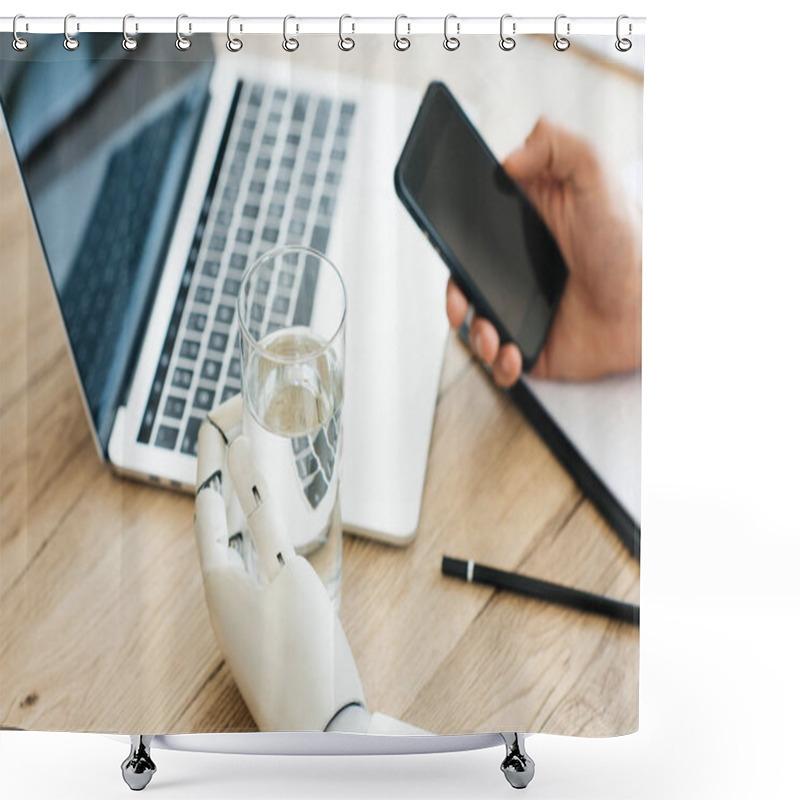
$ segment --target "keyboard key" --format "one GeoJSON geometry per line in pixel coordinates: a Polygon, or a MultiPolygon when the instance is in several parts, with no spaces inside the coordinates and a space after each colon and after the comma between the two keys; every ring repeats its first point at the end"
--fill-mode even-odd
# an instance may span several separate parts
{"type": "Polygon", "coordinates": [[[312,131],[313,136],[324,138],[325,132],[327,128],[330,115],[331,103],[328,99],[321,99],[318,104],[314,120],[312,131]]]}
{"type": "Polygon", "coordinates": [[[170,450],[174,449],[177,439],[178,433],[178,429],[170,426],[161,425],[158,430],[155,442],[155,445],[162,448],[170,450]]]}
{"type": "Polygon", "coordinates": [[[307,106],[309,98],[307,94],[301,94],[296,97],[292,113],[292,122],[301,122],[305,120],[307,106]]]}
{"type": "Polygon", "coordinates": [[[239,392],[239,389],[231,386],[225,386],[222,393],[221,398],[221,402],[224,402],[239,392]]]}
{"type": "Polygon", "coordinates": [[[196,392],[194,398],[194,407],[203,410],[207,411],[212,408],[214,397],[214,391],[210,389],[199,387],[196,392]]]}
{"type": "Polygon", "coordinates": [[[294,437],[291,439],[292,449],[294,454],[297,455],[299,454],[309,447],[310,441],[308,437],[304,436],[294,437]]]}
{"type": "Polygon", "coordinates": [[[172,385],[176,387],[186,389],[190,388],[192,382],[193,372],[187,369],[176,368],[173,374],[172,385]]]}
{"type": "Polygon", "coordinates": [[[188,421],[181,444],[181,452],[186,454],[193,455],[197,455],[197,442],[199,430],[202,423],[202,418],[192,416],[188,421]]]}
{"type": "Polygon", "coordinates": [[[165,403],[164,412],[164,416],[176,419],[181,419],[185,409],[185,399],[172,396],[169,396],[165,403]]]}
{"type": "Polygon", "coordinates": [[[312,508],[316,508],[324,497],[328,488],[321,471],[317,471],[313,480],[309,485],[304,488],[304,492],[312,508]]]}
{"type": "Polygon", "coordinates": [[[221,304],[218,308],[215,317],[216,321],[225,324],[230,324],[234,317],[234,307],[232,306],[221,304]]]}
{"type": "Polygon", "coordinates": [[[214,278],[218,277],[220,266],[220,262],[215,260],[209,260],[204,262],[202,269],[202,274],[209,277],[214,278]]]}
{"type": "Polygon", "coordinates": [[[208,380],[216,382],[220,375],[222,366],[221,362],[210,359],[205,359],[202,366],[201,377],[208,380]]]}
{"type": "Polygon", "coordinates": [[[320,430],[313,443],[313,449],[321,466],[324,471],[326,479],[329,481],[331,477],[335,459],[335,455],[326,438],[324,430],[320,430]]]}
{"type": "Polygon", "coordinates": [[[289,298],[284,296],[279,295],[276,296],[272,306],[273,313],[280,314],[285,314],[288,312],[289,304],[289,298]]]}
{"type": "Polygon", "coordinates": [[[195,360],[199,353],[200,346],[198,341],[197,341],[187,339],[182,342],[180,350],[180,357],[190,360],[195,360]]]}
{"type": "Polygon", "coordinates": [[[327,245],[329,234],[329,229],[321,226],[315,226],[312,234],[310,247],[324,253],[327,245]]]}
{"type": "Polygon", "coordinates": [[[207,319],[206,315],[194,312],[190,314],[187,321],[187,328],[197,332],[201,332],[204,330],[207,319]]]}
{"type": "Polygon", "coordinates": [[[208,286],[198,286],[198,287],[195,293],[195,302],[205,304],[209,304],[213,298],[213,288],[208,286]]]}
{"type": "Polygon", "coordinates": [[[213,331],[210,336],[208,345],[209,349],[218,352],[224,352],[227,346],[228,339],[228,335],[217,331],[213,331]]]}
{"type": "Polygon", "coordinates": [[[301,479],[304,479],[314,473],[319,469],[319,464],[313,453],[309,453],[297,459],[296,463],[298,474],[301,479]]]}
{"type": "Polygon", "coordinates": [[[221,252],[224,250],[226,242],[226,237],[220,234],[216,234],[211,236],[209,243],[209,251],[221,252]]]}
{"type": "Polygon", "coordinates": [[[242,270],[246,267],[247,263],[247,258],[245,254],[239,253],[232,253],[229,264],[231,269],[242,270]]]}
{"type": "Polygon", "coordinates": [[[232,278],[226,278],[223,284],[223,294],[235,297],[238,295],[240,285],[240,281],[236,279],[232,278]]]}

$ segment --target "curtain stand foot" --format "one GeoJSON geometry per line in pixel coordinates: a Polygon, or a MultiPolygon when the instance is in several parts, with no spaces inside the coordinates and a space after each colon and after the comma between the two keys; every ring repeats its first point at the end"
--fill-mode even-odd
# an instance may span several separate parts
{"type": "Polygon", "coordinates": [[[535,766],[533,761],[526,752],[524,742],[524,734],[518,733],[501,733],[506,747],[506,756],[500,767],[508,782],[513,788],[520,789],[526,788],[534,776],[535,766]]]}

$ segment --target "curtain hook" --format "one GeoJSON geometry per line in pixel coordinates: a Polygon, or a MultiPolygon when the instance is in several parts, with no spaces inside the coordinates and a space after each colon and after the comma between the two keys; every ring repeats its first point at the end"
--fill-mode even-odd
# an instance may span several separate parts
{"type": "MultiPolygon", "coordinates": [[[[616,25],[616,39],[615,46],[618,51],[622,52],[626,52],[630,50],[632,46],[632,41],[628,38],[621,38],[620,33],[621,21],[625,19],[629,19],[627,15],[621,15],[617,18],[616,25]]],[[[629,21],[628,26],[628,34],[632,34],[632,26],[629,21]]]]}
{"type": "MultiPolygon", "coordinates": [[[[457,35],[452,37],[448,33],[448,28],[449,20],[458,18],[455,14],[449,14],[445,17],[444,24],[444,38],[443,45],[445,49],[451,52],[457,50],[460,46],[460,41],[457,35]]],[[[456,21],[456,34],[460,34],[460,22],[456,21]]]]}
{"type": "Polygon", "coordinates": [[[394,45],[395,49],[402,52],[408,50],[411,45],[410,39],[408,37],[410,34],[410,23],[406,22],[407,28],[407,36],[403,37],[399,36],[399,21],[402,19],[408,19],[406,15],[401,14],[396,16],[395,21],[395,38],[394,45]]]}
{"type": "MultiPolygon", "coordinates": [[[[66,50],[73,51],[79,47],[79,43],[78,39],[70,35],[68,31],[68,24],[70,19],[76,19],[76,14],[67,14],[64,19],[64,40],[63,45],[66,50]]],[[[79,31],[79,24],[76,23],[76,31],[79,31]]]]}
{"type": "MultiPolygon", "coordinates": [[[[558,24],[560,19],[567,19],[567,15],[560,14],[555,17],[554,28],[554,41],[553,45],[556,50],[562,52],[568,49],[570,45],[570,43],[568,39],[559,35],[558,30],[558,24]]],[[[567,21],[567,34],[570,34],[570,23],[567,21]]]]}
{"type": "MultiPolygon", "coordinates": [[[[297,18],[291,15],[284,16],[283,29],[283,39],[282,46],[285,51],[290,52],[296,51],[299,47],[299,43],[298,38],[288,37],[288,24],[289,20],[293,20],[297,18]]],[[[299,33],[299,25],[297,25],[296,29],[299,33]]]]}
{"type": "MultiPolygon", "coordinates": [[[[188,18],[188,14],[179,14],[176,19],[176,40],[175,44],[176,48],[182,51],[188,50],[191,45],[191,40],[181,34],[180,27],[180,23],[182,19],[188,18]]],[[[189,29],[191,32],[191,23],[189,29]]]]}
{"type": "MultiPolygon", "coordinates": [[[[227,37],[226,48],[231,52],[239,52],[243,47],[243,43],[241,39],[232,36],[231,31],[231,25],[232,21],[240,18],[236,15],[232,15],[228,17],[227,26],[227,37]]],[[[240,24],[240,33],[243,27],[240,24]]]]}
{"type": "MultiPolygon", "coordinates": [[[[513,50],[516,45],[516,40],[511,36],[504,35],[504,24],[506,19],[512,19],[512,14],[503,14],[500,20],[500,36],[499,47],[506,52],[513,50]]],[[[516,34],[516,23],[512,21],[512,33],[516,34]]]]}
{"type": "Polygon", "coordinates": [[[122,39],[121,46],[127,51],[132,51],[136,49],[138,45],[138,41],[134,38],[129,36],[127,32],[127,23],[129,19],[135,19],[134,15],[130,14],[126,14],[123,18],[122,25],[122,39]]]}
{"type": "MultiPolygon", "coordinates": [[[[355,46],[355,40],[350,36],[344,38],[343,31],[343,24],[345,19],[352,19],[351,15],[345,14],[339,18],[339,40],[338,45],[341,50],[346,52],[352,50],[355,46]]],[[[355,23],[351,23],[353,34],[355,31],[355,23]]]]}
{"type": "MultiPolygon", "coordinates": [[[[13,35],[12,46],[16,51],[21,52],[27,49],[29,43],[27,39],[20,37],[17,31],[17,26],[18,20],[27,18],[23,15],[19,14],[13,17],[12,30],[13,35]]],[[[26,25],[26,31],[27,29],[27,23],[26,25]]]]}

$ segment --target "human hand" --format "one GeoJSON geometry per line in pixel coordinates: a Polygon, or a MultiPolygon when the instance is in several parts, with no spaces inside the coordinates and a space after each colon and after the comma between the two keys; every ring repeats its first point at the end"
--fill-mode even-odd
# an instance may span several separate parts
{"type": "Polygon", "coordinates": [[[296,555],[288,535],[272,511],[271,492],[256,467],[246,438],[241,436],[242,398],[239,394],[210,413],[200,430],[198,446],[198,491],[196,497],[195,528],[208,610],[216,639],[245,702],[260,730],[286,731],[324,730],[340,710],[354,703],[363,708],[365,703],[358,671],[340,621],[319,578],[305,558],[296,555]]]}
{"type": "MultiPolygon", "coordinates": [[[[530,374],[538,378],[587,380],[633,369],[641,365],[641,244],[640,223],[616,188],[610,184],[591,146],[585,140],[541,118],[527,138],[525,144],[507,157],[503,166],[532,203],[555,238],[570,273],[546,341],[530,374]]],[[[475,354],[492,369],[494,380],[505,388],[517,382],[522,370],[522,355],[513,342],[501,346],[496,328],[484,318],[474,318],[470,326],[470,343],[475,354]]],[[[468,301],[451,278],[448,284],[446,305],[449,322],[456,329],[462,325],[468,314],[468,301]]]]}

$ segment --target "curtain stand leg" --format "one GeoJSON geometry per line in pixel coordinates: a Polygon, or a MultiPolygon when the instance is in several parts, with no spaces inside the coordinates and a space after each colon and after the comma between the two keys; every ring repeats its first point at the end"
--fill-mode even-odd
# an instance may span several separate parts
{"type": "Polygon", "coordinates": [[[526,788],[534,776],[535,766],[533,760],[526,754],[524,733],[501,733],[506,749],[506,756],[500,767],[510,785],[515,788],[520,789],[526,788]]]}
{"type": "Polygon", "coordinates": [[[131,748],[129,756],[124,760],[121,766],[123,779],[132,790],[139,791],[147,786],[156,770],[156,766],[150,755],[150,745],[153,735],[131,735],[131,748]]]}

